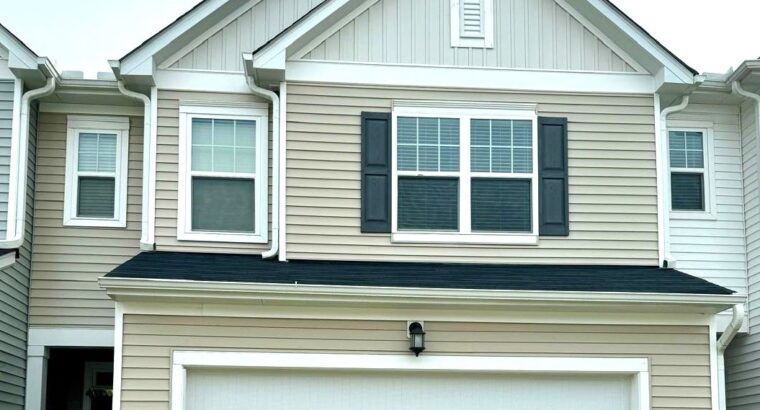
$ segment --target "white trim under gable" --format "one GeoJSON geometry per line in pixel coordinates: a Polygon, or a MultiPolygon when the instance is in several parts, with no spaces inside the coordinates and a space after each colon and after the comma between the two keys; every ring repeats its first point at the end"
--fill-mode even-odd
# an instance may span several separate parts
{"type": "Polygon", "coordinates": [[[518,90],[548,92],[622,93],[641,94],[652,94],[655,90],[654,78],[650,75],[638,73],[610,73],[548,70],[528,70],[497,68],[434,66],[340,62],[304,61],[287,61],[286,82],[307,82],[366,85],[423,87],[438,87],[499,90],[518,90]]]}
{"type": "Polygon", "coordinates": [[[632,409],[639,410],[649,409],[650,404],[649,373],[649,358],[625,358],[605,357],[589,358],[567,357],[496,357],[474,356],[444,356],[424,355],[417,357],[410,355],[338,354],[234,352],[210,351],[175,351],[172,355],[171,388],[171,410],[184,410],[188,368],[289,369],[371,370],[463,372],[496,373],[582,374],[586,373],[605,374],[629,374],[634,376],[633,381],[632,409]]]}

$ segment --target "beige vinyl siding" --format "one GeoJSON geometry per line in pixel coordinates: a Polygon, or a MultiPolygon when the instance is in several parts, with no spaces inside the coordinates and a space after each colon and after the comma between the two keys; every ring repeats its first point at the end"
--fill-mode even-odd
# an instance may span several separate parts
{"type": "Polygon", "coordinates": [[[317,60],[430,65],[541,69],[623,72],[636,72],[625,57],[617,53],[554,0],[494,0],[494,48],[453,48],[451,42],[451,7],[449,1],[403,0],[380,0],[341,27],[304,55],[304,59],[317,60]]]}
{"type": "Polygon", "coordinates": [[[742,294],[747,294],[747,285],[742,160],[742,145],[739,106],[691,104],[684,111],[671,115],[668,119],[670,128],[680,128],[676,125],[696,124],[690,126],[701,129],[700,123],[713,122],[713,151],[710,156],[713,160],[709,165],[713,170],[714,177],[713,196],[716,200],[714,212],[715,218],[708,219],[700,218],[685,219],[674,212],[670,220],[671,253],[677,261],[678,269],[734,290],[742,294]]]}
{"type": "Polygon", "coordinates": [[[141,224],[142,155],[143,117],[130,117],[127,211],[127,228],[105,228],[63,227],[63,220],[67,119],[66,114],[41,113],[39,124],[38,156],[34,227],[34,238],[32,264],[32,283],[30,299],[30,326],[71,326],[84,327],[113,326],[114,303],[98,285],[97,279],[138,253],[141,224]]]}
{"type": "MultiPolygon", "coordinates": [[[[155,233],[156,249],[160,251],[222,252],[227,253],[259,253],[268,248],[270,244],[250,244],[215,242],[187,241],[177,241],[178,180],[179,124],[179,107],[181,101],[207,102],[211,105],[222,103],[241,102],[267,102],[249,94],[194,93],[160,90],[158,94],[158,130],[156,158],[156,229],[155,233]]],[[[271,204],[271,110],[270,108],[269,122],[269,195],[268,204],[271,204]]],[[[269,236],[271,241],[271,206],[268,206],[269,236]]]]}
{"type": "Polygon", "coordinates": [[[760,306],[760,205],[758,193],[758,152],[756,128],[755,103],[747,100],[741,107],[743,162],[744,203],[746,234],[749,307],[748,313],[750,333],[737,336],[727,349],[725,358],[726,370],[726,385],[727,405],[729,410],[754,410],[760,406],[760,359],[760,306]]]}
{"type": "Polygon", "coordinates": [[[32,231],[37,132],[38,105],[33,102],[30,107],[28,163],[27,164],[27,192],[25,238],[19,250],[19,257],[15,263],[0,272],[0,408],[7,410],[20,410],[24,408],[28,323],[28,302],[30,283],[32,240],[32,231]]]}
{"type": "Polygon", "coordinates": [[[447,90],[424,90],[289,84],[287,118],[287,252],[289,259],[429,261],[497,263],[622,264],[657,265],[657,205],[652,95],[563,95],[447,90]],[[540,116],[567,117],[569,122],[569,167],[570,237],[540,238],[540,245],[516,247],[504,246],[401,244],[392,243],[388,234],[360,234],[360,112],[390,112],[393,99],[488,101],[537,103],[540,116]]]}
{"type": "Polygon", "coordinates": [[[240,15],[216,31],[207,35],[199,44],[175,61],[167,61],[169,68],[173,69],[227,71],[243,72],[241,53],[250,52],[257,49],[319,4],[322,0],[256,0],[245,3],[250,5],[240,15]]]}
{"type": "MultiPolygon", "coordinates": [[[[405,331],[406,321],[366,321],[261,319],[214,317],[134,315],[124,315],[122,393],[122,409],[169,409],[171,351],[185,349],[387,354],[408,354],[408,341],[405,331]]],[[[426,321],[427,349],[424,354],[500,356],[505,355],[530,356],[630,357],[650,358],[653,410],[709,409],[711,405],[708,328],[695,326],[642,326],[464,323],[426,321]]]]}

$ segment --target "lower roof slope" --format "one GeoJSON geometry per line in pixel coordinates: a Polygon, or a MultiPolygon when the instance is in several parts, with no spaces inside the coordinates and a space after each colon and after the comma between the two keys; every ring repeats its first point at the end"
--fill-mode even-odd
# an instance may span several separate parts
{"type": "Polygon", "coordinates": [[[501,265],[477,264],[318,261],[293,261],[285,263],[260,259],[259,255],[243,255],[169,252],[142,252],[105,276],[111,278],[151,279],[227,282],[378,287],[496,290],[644,293],[727,295],[735,293],[726,288],[676,270],[645,266],[501,265]]]}

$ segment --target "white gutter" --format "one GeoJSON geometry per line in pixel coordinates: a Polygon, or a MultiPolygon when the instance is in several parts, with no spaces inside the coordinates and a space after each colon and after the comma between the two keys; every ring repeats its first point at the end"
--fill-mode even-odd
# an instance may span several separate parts
{"type": "MultiPolygon", "coordinates": [[[[659,113],[659,127],[655,127],[656,137],[656,166],[659,172],[657,188],[659,201],[658,224],[661,228],[659,233],[661,244],[660,259],[660,267],[674,268],[674,259],[670,253],[670,223],[669,219],[670,199],[670,193],[668,188],[670,185],[670,175],[665,159],[668,153],[665,138],[667,135],[667,119],[670,114],[684,110],[688,106],[690,97],[686,94],[678,105],[667,107],[660,112],[655,114],[655,121],[657,122],[659,113]]],[[[655,108],[659,109],[659,94],[656,94],[655,108]]]]}
{"type": "Polygon", "coordinates": [[[725,357],[724,353],[731,342],[739,332],[745,320],[746,315],[744,303],[735,304],[732,310],[733,316],[731,321],[718,340],[716,344],[718,367],[719,406],[720,410],[726,410],[727,406],[726,401],[725,363],[725,357]]]}
{"type": "Polygon", "coordinates": [[[152,107],[151,100],[147,95],[129,90],[125,87],[123,81],[117,81],[118,90],[127,97],[141,101],[144,105],[143,146],[143,153],[142,216],[142,224],[140,244],[141,249],[146,250],[154,250],[154,236],[149,222],[152,217],[150,204],[153,202],[153,190],[150,183],[152,172],[152,164],[151,160],[153,151],[152,136],[152,107]]]}
{"type": "Polygon", "coordinates": [[[245,53],[243,56],[246,82],[252,92],[256,95],[269,100],[272,102],[272,138],[273,142],[272,149],[272,203],[271,207],[272,211],[272,220],[271,247],[266,251],[262,253],[262,258],[268,259],[278,255],[279,251],[280,203],[280,108],[280,100],[277,94],[270,90],[259,87],[254,80],[253,57],[252,53],[245,53]]]}
{"type": "Polygon", "coordinates": [[[6,240],[0,242],[0,249],[17,249],[24,243],[26,212],[28,155],[29,145],[29,117],[30,103],[34,100],[47,96],[53,93],[56,87],[56,79],[53,74],[47,81],[46,86],[25,92],[21,99],[19,110],[14,110],[14,117],[13,122],[18,124],[18,133],[12,136],[11,147],[11,160],[9,178],[8,216],[6,240]]]}

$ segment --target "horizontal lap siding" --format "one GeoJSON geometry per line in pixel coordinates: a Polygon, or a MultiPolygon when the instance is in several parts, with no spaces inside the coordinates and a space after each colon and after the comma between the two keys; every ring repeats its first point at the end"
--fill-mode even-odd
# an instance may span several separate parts
{"type": "Polygon", "coordinates": [[[652,96],[513,94],[509,93],[367,88],[297,84],[288,86],[287,148],[287,252],[290,259],[333,259],[517,263],[628,264],[657,265],[657,207],[652,96]],[[540,115],[569,117],[569,150],[570,236],[566,238],[541,238],[539,246],[525,247],[461,245],[392,244],[388,234],[360,234],[360,112],[365,111],[389,112],[394,99],[488,101],[538,103],[540,115]]]}
{"type": "Polygon", "coordinates": [[[7,227],[8,193],[9,187],[8,183],[10,168],[10,157],[14,95],[15,81],[0,80],[0,236],[4,237],[7,227]]]}
{"type": "Polygon", "coordinates": [[[746,230],[747,264],[749,303],[749,321],[750,333],[746,335],[738,335],[726,351],[726,383],[727,405],[729,410],[753,410],[760,407],[760,358],[760,291],[760,206],[758,191],[758,144],[756,131],[755,102],[747,101],[741,107],[743,162],[744,206],[746,230]]]}
{"type": "MultiPolygon", "coordinates": [[[[262,319],[207,317],[125,315],[122,384],[122,409],[169,409],[171,351],[187,349],[379,354],[408,354],[408,345],[404,321],[363,321],[262,319]]],[[[611,357],[645,357],[651,359],[652,409],[663,410],[709,409],[711,405],[708,332],[706,327],[520,324],[459,323],[426,321],[427,355],[487,355],[611,357]]]]}
{"type": "MultiPolygon", "coordinates": [[[[158,133],[156,157],[156,226],[155,237],[157,250],[164,251],[213,252],[236,253],[259,253],[269,248],[270,244],[249,244],[193,241],[177,241],[178,184],[179,172],[179,107],[182,100],[195,102],[202,101],[207,102],[211,105],[222,103],[239,102],[266,102],[250,94],[225,94],[180,92],[160,90],[158,94],[158,133]]],[[[269,192],[268,204],[271,204],[271,112],[270,109],[269,140],[269,178],[268,182],[269,192]]],[[[271,239],[271,206],[268,206],[269,230],[271,239]]]]}
{"type": "Polygon", "coordinates": [[[450,3],[446,1],[406,0],[379,0],[304,55],[303,59],[316,60],[428,65],[545,69],[626,72],[635,71],[624,57],[614,51],[562,7],[553,0],[500,0],[494,2],[494,39],[492,48],[451,47],[450,3]]]}
{"type": "Polygon", "coordinates": [[[24,242],[19,250],[19,257],[16,263],[0,272],[0,408],[9,410],[22,409],[24,404],[28,313],[28,304],[30,281],[34,188],[36,156],[36,146],[38,106],[33,103],[30,107],[27,191],[25,237],[24,242]]]}
{"type": "Polygon", "coordinates": [[[714,171],[714,189],[716,201],[715,219],[693,219],[671,218],[670,223],[671,252],[677,261],[677,268],[683,271],[732,289],[743,294],[747,292],[743,186],[741,125],[739,109],[735,106],[723,106],[692,104],[686,110],[670,116],[668,120],[685,124],[708,121],[713,123],[713,154],[714,162],[710,165],[714,171]]]}
{"type": "Polygon", "coordinates": [[[63,227],[63,221],[67,118],[65,114],[41,113],[40,118],[34,228],[34,238],[32,268],[32,285],[30,303],[30,326],[71,326],[84,327],[113,326],[114,303],[99,286],[97,280],[139,252],[139,242],[141,225],[142,155],[143,123],[142,117],[130,117],[130,129],[127,210],[127,228],[101,228],[63,227]]]}

